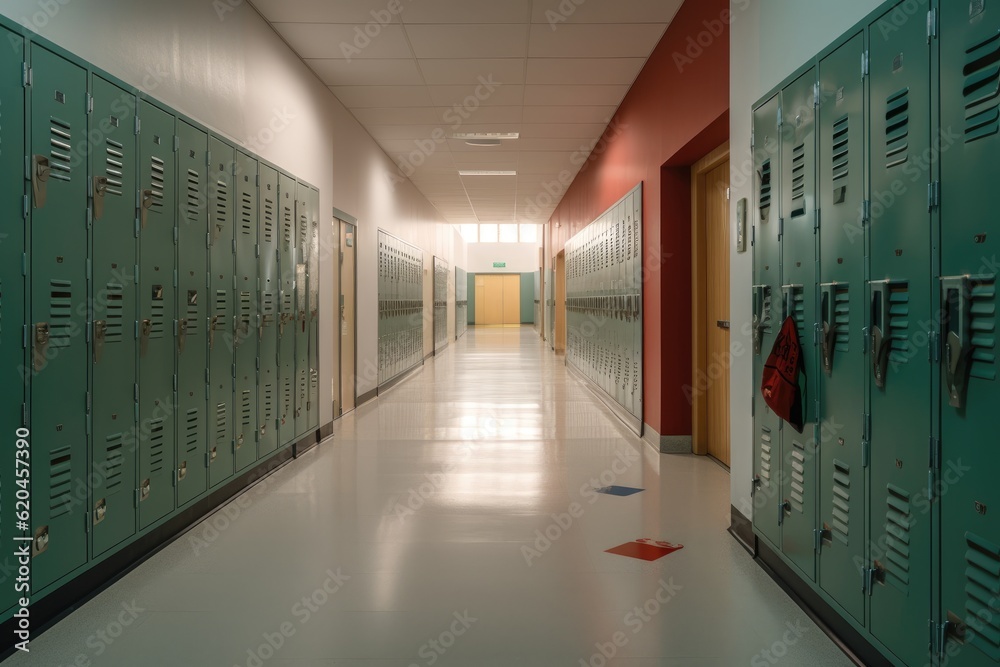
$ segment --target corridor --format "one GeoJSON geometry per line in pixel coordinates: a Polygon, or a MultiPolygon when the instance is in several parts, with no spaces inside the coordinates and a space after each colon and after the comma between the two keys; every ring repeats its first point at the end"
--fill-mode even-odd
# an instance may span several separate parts
{"type": "Polygon", "coordinates": [[[743,665],[835,666],[852,664],[726,532],[730,517],[730,474],[707,458],[661,455],[630,433],[528,328],[472,329],[410,379],[335,423],[333,438],[261,481],[35,640],[30,656],[17,655],[4,664],[196,667],[272,667],[551,666],[692,667],[743,665]],[[608,549],[643,538],[684,546],[653,563],[607,553],[608,549]],[[644,490],[625,497],[595,493],[595,488],[615,485],[644,490]]]}

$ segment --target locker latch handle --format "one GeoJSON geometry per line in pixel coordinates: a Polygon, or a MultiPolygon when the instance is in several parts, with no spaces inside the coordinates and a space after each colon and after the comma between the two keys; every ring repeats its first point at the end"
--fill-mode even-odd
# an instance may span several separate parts
{"type": "Polygon", "coordinates": [[[107,330],[107,322],[103,320],[98,320],[94,322],[94,349],[93,351],[94,363],[100,363],[102,357],[103,349],[106,340],[107,330]]]}
{"type": "Polygon", "coordinates": [[[283,338],[286,323],[287,319],[287,313],[281,313],[279,317],[279,336],[283,338]]]}
{"type": "Polygon", "coordinates": [[[95,505],[93,520],[93,524],[96,525],[100,523],[105,519],[107,510],[106,499],[100,499],[95,505]]]}
{"type": "Polygon", "coordinates": [[[152,207],[154,203],[154,199],[152,190],[143,190],[141,195],[140,216],[140,224],[142,229],[146,228],[148,220],[148,212],[152,207]]]}
{"type": "Polygon", "coordinates": [[[140,355],[144,357],[148,350],[148,344],[152,329],[152,323],[150,319],[145,319],[141,321],[140,336],[140,355]]]}
{"type": "Polygon", "coordinates": [[[779,526],[783,525],[785,515],[791,513],[791,505],[789,501],[786,500],[779,504],[778,509],[778,524],[779,526]]]}
{"type": "Polygon", "coordinates": [[[753,306],[752,325],[754,349],[755,354],[759,355],[762,351],[763,335],[764,330],[769,319],[769,304],[771,293],[771,289],[769,285],[755,285],[753,288],[753,306]]]}
{"type": "Polygon", "coordinates": [[[46,354],[50,339],[50,325],[46,322],[40,322],[35,325],[34,346],[34,368],[35,372],[40,372],[46,364],[46,354]]]}
{"type": "Polygon", "coordinates": [[[32,188],[34,208],[42,208],[45,206],[47,197],[47,183],[51,174],[51,164],[49,158],[41,155],[35,154],[32,158],[32,188]]]}
{"type": "Polygon", "coordinates": [[[878,388],[885,388],[891,340],[886,334],[889,326],[890,311],[889,296],[889,281],[871,282],[871,337],[872,365],[875,383],[878,388]]]}
{"type": "Polygon", "coordinates": [[[187,472],[187,461],[182,461],[178,469],[178,481],[185,479],[187,472]]]}
{"type": "Polygon", "coordinates": [[[39,527],[35,532],[32,544],[32,557],[38,556],[48,550],[49,542],[49,525],[39,527]]]}
{"type": "Polygon", "coordinates": [[[95,221],[99,220],[103,217],[105,196],[108,189],[108,178],[104,176],[95,176],[93,179],[93,218],[95,221]]]}
{"type": "Polygon", "coordinates": [[[822,354],[824,369],[827,374],[832,374],[837,328],[835,313],[835,283],[821,284],[821,292],[822,296],[821,305],[822,330],[821,337],[822,354]]]}
{"type": "Polygon", "coordinates": [[[972,349],[969,325],[971,284],[968,276],[942,278],[945,338],[944,374],[949,396],[949,406],[960,409],[964,407],[966,391],[969,377],[970,359],[972,349]]]}
{"type": "Polygon", "coordinates": [[[244,443],[245,438],[244,434],[241,434],[237,437],[236,442],[236,448],[237,450],[241,449],[244,443]]]}
{"type": "Polygon", "coordinates": [[[187,318],[183,318],[178,321],[178,352],[183,354],[186,340],[186,335],[189,324],[187,318]]]}
{"type": "Polygon", "coordinates": [[[208,335],[209,337],[209,350],[214,349],[215,332],[220,323],[221,317],[217,315],[212,317],[210,322],[208,335]]]}
{"type": "Polygon", "coordinates": [[[149,478],[143,480],[142,484],[140,488],[139,498],[140,502],[144,501],[149,497],[151,490],[151,483],[149,478]]]}

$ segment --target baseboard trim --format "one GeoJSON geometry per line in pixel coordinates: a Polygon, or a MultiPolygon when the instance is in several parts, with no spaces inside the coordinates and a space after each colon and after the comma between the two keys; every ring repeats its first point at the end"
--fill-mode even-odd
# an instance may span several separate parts
{"type": "Polygon", "coordinates": [[[392,379],[379,386],[377,390],[378,397],[382,395],[411,377],[421,370],[422,370],[424,364],[419,364],[408,370],[403,372],[392,379]]]}
{"type": "Polygon", "coordinates": [[[326,439],[333,435],[333,422],[331,421],[319,429],[317,438],[319,442],[321,442],[326,439]]]}
{"type": "Polygon", "coordinates": [[[378,388],[375,388],[357,397],[356,406],[357,408],[365,404],[374,399],[378,396],[378,388]]]}
{"type": "Polygon", "coordinates": [[[621,421],[634,433],[641,438],[643,435],[643,421],[630,413],[605,391],[567,361],[565,366],[572,376],[580,381],[586,387],[621,421]]]}
{"type": "Polygon", "coordinates": [[[657,451],[663,454],[693,454],[693,440],[692,436],[665,436],[661,435],[654,429],[647,424],[644,424],[643,435],[643,439],[657,451]]]}
{"type": "Polygon", "coordinates": [[[753,532],[752,524],[751,520],[745,517],[735,506],[731,506],[731,522],[728,532],[752,555],[756,556],[756,537],[753,532]]]}

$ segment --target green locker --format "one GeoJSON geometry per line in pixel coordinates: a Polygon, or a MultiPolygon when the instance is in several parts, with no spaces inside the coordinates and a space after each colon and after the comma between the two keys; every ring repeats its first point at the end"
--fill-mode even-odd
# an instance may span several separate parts
{"type": "Polygon", "coordinates": [[[178,311],[177,372],[178,397],[176,427],[177,439],[177,506],[182,507],[206,492],[208,477],[208,440],[212,426],[208,417],[208,337],[209,323],[208,260],[209,230],[207,197],[208,175],[208,139],[206,133],[181,120],[177,120],[179,180],[177,229],[178,243],[178,274],[177,305],[178,311]]]}
{"type": "Polygon", "coordinates": [[[783,90],[781,124],[782,146],[781,172],[782,176],[782,293],[783,317],[792,316],[796,322],[802,350],[803,375],[799,380],[803,396],[804,427],[802,435],[786,424],[781,430],[783,516],[782,521],[782,552],[811,579],[815,580],[817,497],[816,409],[817,385],[817,349],[815,335],[817,318],[816,295],[817,271],[816,122],[817,88],[816,69],[811,69],[783,90]]]}
{"type": "Polygon", "coordinates": [[[319,298],[320,271],[319,262],[319,190],[309,189],[310,230],[307,263],[308,295],[309,362],[307,414],[307,431],[316,430],[319,425],[319,298]]]}
{"type": "MultiPolygon", "coordinates": [[[[25,301],[25,280],[22,270],[25,236],[23,201],[25,190],[23,179],[23,148],[25,144],[24,89],[22,83],[24,55],[23,39],[0,27],[0,41],[12,47],[0,57],[0,108],[4,109],[4,122],[0,124],[0,173],[7,185],[0,191],[0,219],[4,220],[3,231],[7,235],[0,247],[0,317],[6,326],[0,327],[0,385],[3,389],[0,405],[0,432],[12,437],[25,426],[23,408],[25,401],[26,373],[23,328],[26,322],[25,301]]],[[[14,535],[17,469],[15,462],[15,447],[11,445],[0,464],[0,507],[4,513],[0,526],[0,542],[11,546],[14,535]]],[[[13,580],[8,577],[0,590],[0,613],[12,606],[16,599],[13,580]]],[[[17,565],[13,556],[5,554],[1,559],[7,570],[13,572],[17,565]]],[[[22,480],[31,468],[22,467],[22,480]]]]}
{"type": "Polygon", "coordinates": [[[753,251],[754,257],[752,333],[754,352],[753,362],[754,430],[753,524],[757,533],[778,550],[781,543],[781,522],[783,515],[781,452],[781,421],[759,396],[764,364],[780,329],[781,280],[780,207],[781,142],[778,127],[780,96],[776,95],[753,112],[754,159],[754,215],[755,219],[753,251]]]}
{"type": "Polygon", "coordinates": [[[307,430],[307,414],[309,398],[309,346],[307,261],[309,242],[311,238],[311,223],[310,190],[308,186],[298,182],[296,205],[296,244],[295,259],[296,263],[295,286],[295,402],[294,410],[295,420],[294,430],[296,439],[304,435],[307,430]]]}
{"type": "Polygon", "coordinates": [[[139,109],[139,233],[140,243],[138,297],[139,303],[139,430],[137,440],[139,455],[138,497],[140,528],[145,528],[171,512],[175,506],[174,481],[175,433],[175,370],[174,365],[176,301],[175,282],[176,168],[174,145],[175,121],[173,115],[142,99],[139,109]]]}
{"type": "Polygon", "coordinates": [[[258,392],[258,454],[262,457],[276,450],[278,444],[280,395],[278,365],[278,324],[279,298],[281,290],[278,268],[279,238],[279,226],[278,175],[274,169],[262,164],[260,168],[259,209],[259,271],[260,293],[258,335],[259,355],[258,392]]]}
{"type": "Polygon", "coordinates": [[[296,334],[295,290],[296,263],[295,258],[295,224],[296,180],[281,172],[278,186],[280,225],[279,254],[280,296],[279,329],[279,398],[280,402],[278,448],[292,444],[295,440],[295,414],[296,358],[295,354],[296,334]]]}
{"type": "Polygon", "coordinates": [[[909,20],[900,27],[897,15],[886,15],[871,27],[869,99],[871,196],[870,262],[870,370],[871,456],[869,524],[870,528],[870,628],[873,635],[906,664],[924,664],[927,659],[927,642],[914,639],[926,637],[931,616],[931,560],[932,516],[928,494],[932,424],[931,368],[929,363],[931,310],[931,221],[928,186],[932,178],[923,159],[929,153],[931,128],[930,52],[926,21],[909,20]]]}
{"type": "Polygon", "coordinates": [[[973,3],[971,8],[965,3],[942,3],[941,13],[941,251],[942,357],[940,398],[942,463],[938,475],[941,515],[941,613],[948,664],[959,667],[1000,664],[1000,531],[995,514],[1000,508],[1000,492],[996,483],[998,414],[996,283],[998,247],[995,207],[990,196],[996,186],[996,163],[1000,141],[1000,98],[998,94],[998,63],[1000,59],[1000,9],[994,3],[973,3]]]}
{"type": "Polygon", "coordinates": [[[88,310],[87,260],[88,234],[88,192],[86,147],[87,119],[87,71],[34,43],[31,47],[31,145],[28,162],[31,192],[31,368],[32,523],[33,537],[32,587],[36,593],[87,562],[87,525],[90,503],[86,487],[89,437],[88,394],[89,344],[86,330],[88,310]]]}
{"type": "Polygon", "coordinates": [[[257,426],[258,292],[257,240],[258,226],[258,164],[256,159],[238,151],[236,167],[237,226],[236,233],[235,315],[233,337],[236,359],[236,370],[234,398],[235,413],[234,427],[236,470],[242,471],[257,461],[257,426]]]}
{"type": "Polygon", "coordinates": [[[136,174],[137,156],[135,96],[95,75],[92,80],[92,111],[90,115],[90,136],[99,140],[92,143],[90,152],[92,244],[92,318],[89,328],[92,341],[91,380],[93,442],[91,450],[92,516],[93,554],[98,556],[133,535],[136,529],[135,491],[136,487],[137,381],[137,245],[136,174]]]}
{"type": "Polygon", "coordinates": [[[210,295],[209,358],[209,417],[211,426],[209,438],[209,478],[211,487],[216,487],[234,475],[235,440],[233,398],[235,370],[235,358],[232,332],[236,310],[234,306],[235,236],[235,149],[216,137],[209,137],[208,198],[210,226],[209,246],[210,295]]]}
{"type": "Polygon", "coordinates": [[[818,373],[821,423],[819,442],[821,543],[819,557],[819,585],[862,625],[865,621],[865,598],[859,580],[859,563],[864,563],[866,531],[865,488],[865,429],[867,364],[864,352],[866,253],[862,221],[865,209],[865,101],[863,79],[859,74],[866,43],[861,32],[820,62],[819,153],[819,197],[822,216],[820,231],[820,369],[818,373]]]}

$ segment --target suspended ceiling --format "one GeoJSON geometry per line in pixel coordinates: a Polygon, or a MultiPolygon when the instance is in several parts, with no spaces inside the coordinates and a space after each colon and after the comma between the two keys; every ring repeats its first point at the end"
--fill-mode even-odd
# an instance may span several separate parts
{"type": "Polygon", "coordinates": [[[684,0],[252,0],[257,9],[365,127],[384,150],[450,223],[458,224],[481,222],[545,223],[562,197],[561,188],[554,187],[563,171],[575,176],[668,26],[684,0]],[[474,147],[452,136],[457,133],[505,133],[520,132],[520,139],[492,147],[474,147]],[[465,171],[517,171],[517,176],[459,176],[465,171]]]}

